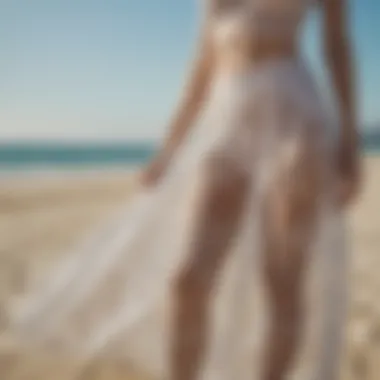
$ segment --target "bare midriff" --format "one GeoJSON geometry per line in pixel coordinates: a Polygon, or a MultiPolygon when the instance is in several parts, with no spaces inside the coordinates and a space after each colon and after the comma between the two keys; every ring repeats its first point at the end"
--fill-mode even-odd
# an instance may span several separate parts
{"type": "Polygon", "coordinates": [[[289,47],[284,47],[280,49],[272,49],[267,46],[255,52],[250,55],[243,55],[233,54],[224,56],[219,61],[217,65],[219,69],[231,71],[248,69],[253,66],[267,62],[272,62],[277,60],[281,60],[294,58],[297,56],[295,48],[289,47]]]}
{"type": "Polygon", "coordinates": [[[292,20],[286,19],[262,17],[260,20],[256,19],[249,23],[247,27],[243,29],[242,34],[238,33],[235,37],[224,46],[220,46],[217,50],[217,65],[219,69],[228,70],[241,70],[266,61],[271,61],[295,58],[299,52],[299,46],[297,37],[298,33],[298,20],[292,20]]]}

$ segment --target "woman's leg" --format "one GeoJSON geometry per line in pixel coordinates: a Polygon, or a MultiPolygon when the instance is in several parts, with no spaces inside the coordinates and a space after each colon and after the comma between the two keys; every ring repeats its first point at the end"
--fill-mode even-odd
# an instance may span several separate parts
{"type": "Polygon", "coordinates": [[[217,155],[208,160],[196,206],[196,211],[189,249],[187,263],[181,272],[176,283],[174,333],[171,356],[171,380],[196,380],[208,338],[208,310],[211,292],[226,258],[230,243],[236,233],[242,212],[250,182],[246,174],[238,171],[231,161],[225,157],[217,155]]]}
{"type": "Polygon", "coordinates": [[[334,219],[331,225],[327,225],[328,230],[322,235],[323,243],[327,243],[325,251],[320,253],[323,255],[323,287],[321,335],[321,341],[319,349],[319,359],[312,378],[314,380],[333,380],[339,377],[340,361],[342,353],[346,323],[348,300],[348,259],[346,250],[344,244],[343,236],[344,232],[343,227],[338,219],[339,215],[326,216],[334,219]]]}
{"type": "Polygon", "coordinates": [[[284,380],[289,372],[298,348],[303,325],[303,293],[305,286],[304,281],[309,257],[311,240],[316,226],[318,199],[321,188],[319,160],[312,144],[296,137],[287,141],[277,152],[276,162],[277,168],[273,174],[268,192],[265,197],[262,210],[264,276],[266,283],[271,319],[264,354],[263,380],[284,380]]]}

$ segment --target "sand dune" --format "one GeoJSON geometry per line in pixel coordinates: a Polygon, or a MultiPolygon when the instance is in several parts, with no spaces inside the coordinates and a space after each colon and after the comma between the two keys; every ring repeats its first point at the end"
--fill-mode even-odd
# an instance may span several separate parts
{"type": "MultiPolygon", "coordinates": [[[[48,267],[49,263],[75,244],[83,233],[128,199],[133,189],[130,176],[117,174],[83,178],[71,178],[12,179],[0,180],[0,324],[3,328],[6,324],[6,311],[1,306],[10,295],[17,296],[38,273],[48,267]]],[[[342,363],[342,380],[380,380],[380,275],[380,158],[373,157],[365,159],[365,188],[359,201],[350,213],[352,258],[351,289],[352,299],[350,311],[350,319],[347,329],[346,349],[342,363]]],[[[7,380],[108,380],[144,379],[131,372],[125,363],[98,360],[91,363],[81,363],[71,358],[55,357],[45,352],[23,352],[15,346],[12,337],[7,337],[3,334],[0,340],[0,378],[7,380]]]]}

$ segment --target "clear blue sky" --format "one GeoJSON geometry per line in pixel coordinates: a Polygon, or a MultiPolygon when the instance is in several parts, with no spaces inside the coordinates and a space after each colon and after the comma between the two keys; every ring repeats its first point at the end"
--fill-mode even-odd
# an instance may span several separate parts
{"type": "MultiPolygon", "coordinates": [[[[188,58],[191,57],[198,17],[197,3],[202,0],[0,0],[0,139],[122,139],[159,138],[163,133],[172,113],[185,76],[188,58]]],[[[380,121],[380,73],[380,50],[378,40],[380,33],[380,2],[376,0],[354,0],[352,4],[352,25],[359,62],[361,117],[363,124],[371,124],[380,121]]],[[[318,56],[319,45],[317,24],[311,19],[307,27],[304,46],[308,56],[320,75],[321,62],[318,56]]]]}

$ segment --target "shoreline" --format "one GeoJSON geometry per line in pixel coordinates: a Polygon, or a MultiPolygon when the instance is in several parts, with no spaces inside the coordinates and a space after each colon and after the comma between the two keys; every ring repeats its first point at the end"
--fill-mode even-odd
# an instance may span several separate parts
{"type": "Polygon", "coordinates": [[[85,166],[69,166],[56,167],[22,168],[14,170],[13,168],[9,168],[5,169],[0,167],[0,181],[24,179],[51,178],[66,178],[70,177],[74,178],[78,177],[81,178],[85,177],[90,178],[101,175],[101,176],[128,175],[135,173],[142,165],[130,165],[120,166],[114,165],[116,166],[105,166],[103,167],[99,166],[95,167],[85,166]]]}

